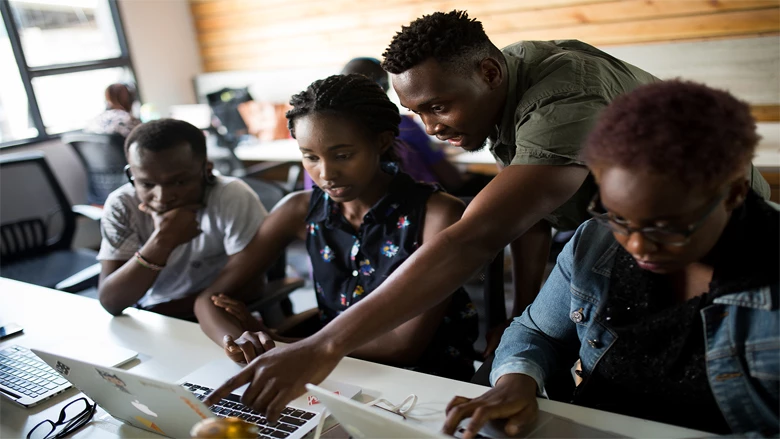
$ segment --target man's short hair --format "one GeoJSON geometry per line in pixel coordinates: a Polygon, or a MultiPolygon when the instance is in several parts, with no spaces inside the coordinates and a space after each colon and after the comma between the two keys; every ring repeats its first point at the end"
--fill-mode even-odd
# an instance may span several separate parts
{"type": "Polygon", "coordinates": [[[202,131],[198,128],[184,121],[173,119],[160,119],[142,124],[131,131],[126,140],[124,147],[126,156],[131,145],[136,142],[138,147],[151,151],[160,151],[176,147],[185,142],[191,146],[194,156],[200,158],[206,158],[206,140],[202,131]]]}
{"type": "Polygon", "coordinates": [[[476,68],[479,62],[488,57],[493,57],[504,63],[503,53],[489,40],[480,21],[469,18],[467,12],[454,10],[448,13],[438,12],[418,18],[395,35],[383,55],[384,59],[382,66],[386,71],[395,74],[400,74],[431,58],[441,63],[465,73],[469,72],[476,68]]]}

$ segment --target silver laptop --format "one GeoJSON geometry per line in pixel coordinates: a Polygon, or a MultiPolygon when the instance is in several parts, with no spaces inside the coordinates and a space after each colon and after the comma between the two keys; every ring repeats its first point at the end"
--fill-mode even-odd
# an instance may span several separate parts
{"type": "MultiPolygon", "coordinates": [[[[209,364],[187,377],[179,385],[143,377],[124,370],[108,367],[102,367],[83,361],[33,349],[36,354],[111,415],[135,427],[170,437],[188,437],[192,426],[203,419],[218,416],[235,416],[260,427],[261,438],[277,438],[298,439],[317,426],[323,407],[319,404],[308,405],[308,394],[288,406],[278,422],[270,423],[260,414],[239,403],[240,395],[232,394],[210,408],[200,401],[213,390],[215,381],[220,383],[241,369],[227,358],[209,364]],[[206,374],[211,374],[207,381],[198,381],[206,374]]],[[[360,388],[339,383],[325,383],[332,389],[353,398],[360,393],[360,388]]]]}
{"type": "MultiPolygon", "coordinates": [[[[449,437],[426,427],[412,420],[407,420],[398,415],[345,398],[308,383],[307,390],[322,402],[352,438],[430,438],[445,439],[449,437]]],[[[531,438],[604,438],[621,437],[612,433],[592,428],[549,413],[540,411],[536,422],[526,428],[514,437],[531,438]]],[[[490,424],[481,430],[478,437],[489,438],[507,437],[498,424],[490,424]]],[[[468,420],[462,422],[455,436],[461,437],[468,420]]]]}
{"type": "MultiPolygon", "coordinates": [[[[72,387],[70,383],[59,375],[26,347],[14,344],[0,347],[0,394],[9,399],[25,407],[31,407],[44,401],[72,387]]],[[[83,354],[94,363],[104,366],[118,366],[128,362],[137,357],[137,352],[116,346],[103,346],[99,349],[85,349],[83,354]]]]}

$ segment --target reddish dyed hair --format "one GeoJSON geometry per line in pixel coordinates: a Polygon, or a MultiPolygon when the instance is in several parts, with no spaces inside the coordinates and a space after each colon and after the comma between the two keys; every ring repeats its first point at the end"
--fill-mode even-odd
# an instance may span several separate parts
{"type": "Polygon", "coordinates": [[[722,183],[740,169],[746,169],[752,158],[760,137],[756,132],[756,126],[748,105],[725,91],[714,89],[701,84],[679,80],[670,80],[642,86],[616,99],[604,110],[588,138],[583,151],[583,159],[588,164],[613,165],[670,176],[686,184],[708,187],[722,183]]]}

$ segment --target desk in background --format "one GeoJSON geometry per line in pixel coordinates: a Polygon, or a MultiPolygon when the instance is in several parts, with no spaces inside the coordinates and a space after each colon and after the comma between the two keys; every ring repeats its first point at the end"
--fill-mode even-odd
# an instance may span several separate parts
{"type": "MultiPolygon", "coordinates": [[[[99,348],[108,342],[139,352],[140,361],[131,362],[132,372],[149,377],[173,382],[214,359],[224,355],[223,350],[207,338],[196,324],[130,308],[122,316],[114,318],[104,311],[96,300],[0,278],[0,322],[16,322],[25,328],[24,335],[9,339],[0,345],[20,344],[29,347],[44,347],[52,344],[85,343],[99,348]]],[[[476,397],[486,391],[486,387],[447,379],[354,359],[343,359],[329,378],[363,387],[364,401],[380,396],[391,401],[399,402],[412,392],[419,397],[418,410],[413,417],[434,429],[439,429],[444,419],[443,409],[454,395],[476,397]]],[[[552,401],[539,399],[539,409],[600,429],[612,431],[628,437],[660,437],[677,438],[702,436],[700,432],[552,401]]],[[[31,409],[25,409],[5,399],[0,400],[1,417],[0,438],[23,438],[28,430],[44,419],[55,419],[64,405],[79,395],[78,390],[72,389],[31,409]]],[[[161,437],[120,423],[99,410],[91,424],[71,437],[77,438],[112,437],[161,437]]]]}

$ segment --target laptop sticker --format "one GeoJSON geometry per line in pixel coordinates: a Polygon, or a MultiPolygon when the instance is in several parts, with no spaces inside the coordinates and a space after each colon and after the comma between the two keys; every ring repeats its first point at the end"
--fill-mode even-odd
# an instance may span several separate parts
{"type": "Polygon", "coordinates": [[[135,419],[139,421],[141,423],[148,428],[153,430],[163,435],[165,435],[165,434],[155,423],[140,416],[135,416],[135,419]]]}
{"type": "Polygon", "coordinates": [[[71,368],[59,361],[57,361],[55,366],[55,370],[59,373],[64,376],[68,376],[71,368]]]}
{"type": "Polygon", "coordinates": [[[119,390],[127,394],[132,394],[127,390],[127,386],[125,382],[115,375],[108,372],[102,371],[98,369],[95,369],[101,377],[108,382],[112,384],[119,390]]]}
{"type": "Polygon", "coordinates": [[[155,388],[155,389],[168,391],[172,393],[176,393],[175,390],[171,389],[171,388],[159,385],[159,384],[147,382],[142,380],[139,380],[139,382],[142,386],[155,388]]]}
{"type": "Polygon", "coordinates": [[[181,400],[202,419],[205,419],[210,416],[208,416],[204,414],[201,410],[185,397],[180,397],[181,400]]]}
{"type": "MultiPolygon", "coordinates": [[[[320,401],[315,396],[311,395],[307,396],[307,401],[309,406],[320,404],[320,401]]],[[[334,394],[339,395],[340,395],[340,391],[335,391],[334,394]]]]}

